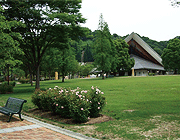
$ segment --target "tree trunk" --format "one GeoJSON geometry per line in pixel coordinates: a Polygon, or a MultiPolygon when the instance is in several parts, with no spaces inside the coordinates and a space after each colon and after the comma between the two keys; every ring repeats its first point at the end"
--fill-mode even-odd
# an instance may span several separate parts
{"type": "Polygon", "coordinates": [[[102,70],[102,79],[104,79],[104,70],[102,70]]]}
{"type": "Polygon", "coordinates": [[[6,74],[5,76],[6,72],[6,68],[4,67],[3,71],[4,81],[6,81],[6,74]]]}
{"type": "Polygon", "coordinates": [[[72,79],[74,79],[74,71],[72,74],[72,79]]]}
{"type": "Polygon", "coordinates": [[[62,74],[62,82],[64,82],[65,77],[63,72],[62,74]]]}
{"type": "Polygon", "coordinates": [[[177,74],[177,69],[175,69],[174,72],[174,74],[177,74]]]}
{"type": "Polygon", "coordinates": [[[40,89],[40,81],[39,78],[40,80],[39,69],[39,65],[38,65],[36,73],[36,85],[35,89],[40,89]]]}
{"type": "Polygon", "coordinates": [[[108,78],[108,72],[106,72],[106,78],[108,78]]]}
{"type": "Polygon", "coordinates": [[[8,78],[7,81],[8,79],[8,86],[9,84],[9,65],[7,65],[8,78]]]}
{"type": "Polygon", "coordinates": [[[28,79],[28,74],[26,70],[25,73],[25,78],[28,79]]]}
{"type": "Polygon", "coordinates": [[[33,85],[33,80],[32,75],[34,74],[30,73],[30,82],[32,87],[33,85]]]}
{"type": "Polygon", "coordinates": [[[49,80],[51,80],[51,74],[50,76],[51,71],[49,71],[49,80]]]}

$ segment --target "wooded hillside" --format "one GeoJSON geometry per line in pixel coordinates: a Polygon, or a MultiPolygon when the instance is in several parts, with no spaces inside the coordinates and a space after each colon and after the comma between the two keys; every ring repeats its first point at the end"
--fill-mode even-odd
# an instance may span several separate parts
{"type": "MultiPolygon", "coordinates": [[[[89,30],[89,35],[85,37],[82,37],[79,42],[75,41],[71,41],[70,45],[75,49],[76,57],[76,58],[79,62],[83,61],[84,62],[92,62],[94,61],[93,56],[93,46],[95,45],[93,45],[96,32],[97,31],[91,32],[93,31],[89,30]],[[81,59],[82,51],[84,54],[84,58],[82,61],[81,59]]],[[[138,34],[145,42],[161,56],[164,48],[166,48],[169,41],[161,41],[159,42],[151,39],[147,37],[141,36],[138,34]]],[[[120,39],[125,39],[129,34],[125,36],[121,36],[116,34],[113,34],[112,37],[113,40],[120,39]]],[[[176,37],[176,38],[180,38],[180,37],[176,37]]]]}

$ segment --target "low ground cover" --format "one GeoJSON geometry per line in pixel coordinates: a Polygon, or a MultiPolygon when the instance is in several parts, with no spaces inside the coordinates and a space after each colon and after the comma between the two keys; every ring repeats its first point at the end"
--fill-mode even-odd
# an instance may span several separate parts
{"type": "MultiPolygon", "coordinates": [[[[53,88],[56,86],[75,89],[75,88],[79,87],[83,89],[87,89],[92,86],[98,86],[102,90],[107,101],[107,104],[104,109],[101,113],[112,118],[109,122],[97,123],[92,125],[84,124],[67,124],[59,122],[54,121],[58,125],[62,126],[68,129],[85,134],[85,135],[97,138],[104,139],[118,139],[122,138],[129,139],[144,139],[148,138],[157,139],[175,139],[180,138],[180,110],[179,112],[180,104],[180,76],[155,76],[153,77],[129,77],[111,78],[103,80],[99,79],[80,79],[68,80],[64,83],[61,83],[61,81],[47,81],[41,82],[41,88],[45,90],[47,88],[53,88]]],[[[31,96],[34,91],[34,87],[32,87],[28,84],[15,85],[14,94],[4,94],[0,95],[0,106],[3,106],[9,96],[13,97],[22,98],[29,101],[24,105],[23,110],[27,112],[30,108],[31,109],[35,107],[31,101],[31,96]]],[[[47,119],[45,121],[51,121],[53,120],[47,119]]]]}

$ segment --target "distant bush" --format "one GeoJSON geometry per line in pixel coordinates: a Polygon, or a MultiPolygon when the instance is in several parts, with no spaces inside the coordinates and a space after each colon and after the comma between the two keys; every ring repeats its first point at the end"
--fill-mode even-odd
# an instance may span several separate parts
{"type": "Polygon", "coordinates": [[[0,94],[4,94],[13,92],[13,86],[11,85],[4,84],[0,84],[0,94]]]}
{"type": "Polygon", "coordinates": [[[79,88],[72,90],[69,88],[61,88],[57,86],[53,89],[49,89],[45,91],[36,90],[32,95],[32,102],[40,109],[45,110],[49,110],[54,113],[56,113],[60,115],[65,118],[74,118],[72,119],[79,123],[85,122],[91,117],[97,117],[102,109],[105,105],[105,97],[102,97],[104,93],[100,91],[96,86],[96,88],[92,87],[91,88],[90,90],[82,90],[79,88]]]}
{"type": "Polygon", "coordinates": [[[149,73],[149,76],[155,76],[155,73],[149,73]]]}
{"type": "Polygon", "coordinates": [[[22,79],[18,81],[22,84],[23,84],[27,83],[31,80],[27,79],[22,79]]]}
{"type": "Polygon", "coordinates": [[[4,76],[0,77],[0,82],[4,82],[4,77],[2,77],[4,76]]]}
{"type": "MultiPolygon", "coordinates": [[[[16,84],[16,82],[14,81],[10,81],[9,84],[10,85],[14,87],[16,84]]],[[[8,82],[6,81],[1,84],[5,85],[8,85],[8,82]]]]}

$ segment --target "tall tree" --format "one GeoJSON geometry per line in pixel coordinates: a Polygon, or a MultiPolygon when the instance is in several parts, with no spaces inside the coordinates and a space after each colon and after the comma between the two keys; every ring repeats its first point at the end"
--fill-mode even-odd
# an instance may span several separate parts
{"type": "Polygon", "coordinates": [[[46,0],[40,1],[42,0],[27,0],[29,1],[19,0],[14,1],[10,0],[1,0],[0,2],[5,8],[5,15],[9,21],[13,20],[22,21],[26,26],[26,28],[14,28],[15,31],[19,31],[23,39],[20,45],[21,48],[25,54],[25,58],[28,60],[29,66],[33,68],[36,73],[36,89],[40,89],[39,78],[39,70],[40,64],[45,53],[48,47],[56,47],[61,49],[66,47],[70,36],[72,39],[76,39],[85,32],[80,26],[79,23],[83,23],[86,21],[79,12],[79,10],[81,7],[81,0],[66,0],[60,1],[56,0],[54,1],[46,0]]]}
{"type": "Polygon", "coordinates": [[[175,74],[176,74],[179,69],[180,71],[180,62],[179,64],[180,60],[180,40],[176,38],[171,40],[170,40],[167,46],[168,47],[164,49],[163,52],[162,57],[161,55],[162,59],[162,62],[164,66],[165,69],[168,70],[172,70],[170,69],[174,70],[175,74]]]}
{"type": "Polygon", "coordinates": [[[118,40],[114,40],[114,43],[116,47],[116,52],[114,56],[115,56],[115,59],[117,63],[117,67],[116,68],[119,73],[122,72],[128,71],[133,67],[135,63],[134,59],[130,59],[130,56],[128,52],[129,51],[128,47],[129,49],[129,45],[125,42],[127,41],[120,39],[116,39],[118,40]]]}
{"type": "Polygon", "coordinates": [[[180,1],[176,0],[171,0],[172,7],[173,6],[179,6],[180,5],[180,1]]]}
{"type": "Polygon", "coordinates": [[[100,17],[98,29],[97,33],[96,31],[96,36],[94,44],[94,57],[95,63],[98,67],[98,69],[102,71],[102,79],[104,79],[104,75],[106,71],[107,72],[111,70],[111,43],[108,36],[109,33],[107,32],[108,30],[107,31],[108,26],[106,22],[104,22],[103,16],[101,13],[100,17]]]}
{"type": "Polygon", "coordinates": [[[43,73],[47,75],[48,75],[50,81],[52,75],[54,75],[54,72],[57,71],[59,65],[61,65],[62,57],[60,53],[62,52],[57,48],[48,48],[48,51],[46,51],[45,56],[44,54],[41,66],[41,71],[45,72],[43,73]]]}
{"type": "Polygon", "coordinates": [[[22,22],[18,22],[14,20],[10,21],[6,20],[6,17],[4,15],[4,11],[0,4],[0,67],[1,69],[6,68],[7,68],[8,76],[8,85],[9,83],[9,66],[14,66],[18,63],[20,63],[22,62],[14,58],[14,55],[18,53],[21,54],[22,54],[22,50],[19,47],[19,41],[18,43],[17,39],[21,39],[21,37],[19,33],[18,32],[14,32],[13,33],[12,28],[20,26],[21,26],[22,28],[23,24],[22,22]]]}
{"type": "Polygon", "coordinates": [[[65,75],[69,74],[67,73],[74,75],[74,74],[76,71],[77,66],[78,64],[77,60],[75,60],[74,48],[71,48],[69,45],[69,48],[63,49],[60,54],[62,58],[61,57],[62,61],[61,59],[61,65],[58,66],[60,67],[59,70],[62,74],[62,81],[63,83],[65,79],[65,75]]]}

